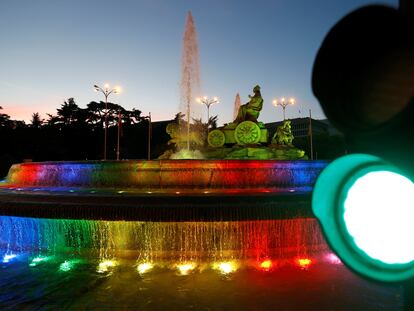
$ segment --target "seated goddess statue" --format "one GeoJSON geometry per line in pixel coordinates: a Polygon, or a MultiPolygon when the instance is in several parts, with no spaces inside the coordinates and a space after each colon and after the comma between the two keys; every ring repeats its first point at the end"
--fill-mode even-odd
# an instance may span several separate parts
{"type": "Polygon", "coordinates": [[[260,86],[256,85],[253,90],[254,94],[253,96],[249,95],[250,100],[249,102],[245,104],[240,106],[237,117],[236,118],[234,122],[235,123],[240,123],[244,121],[252,121],[256,123],[263,105],[263,99],[260,92],[260,86]]]}

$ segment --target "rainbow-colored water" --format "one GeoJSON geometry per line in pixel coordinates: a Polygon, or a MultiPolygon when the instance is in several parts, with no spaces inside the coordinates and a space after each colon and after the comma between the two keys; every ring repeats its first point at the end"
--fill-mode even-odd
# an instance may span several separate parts
{"type": "Polygon", "coordinates": [[[327,161],[279,161],[247,160],[164,160],[154,161],[137,160],[133,161],[94,161],[72,162],[49,162],[16,164],[12,166],[6,179],[5,185],[20,187],[76,187],[99,188],[117,188],[128,189],[135,192],[152,190],[159,191],[177,190],[181,191],[190,190],[223,190],[228,189],[244,191],[264,188],[272,190],[287,191],[291,189],[306,191],[310,191],[317,177],[323,168],[327,165],[327,161]]]}
{"type": "Polygon", "coordinates": [[[327,249],[325,242],[315,219],[298,219],[255,221],[187,222],[168,222],[106,221],[51,219],[42,219],[0,216],[0,248],[6,252],[15,254],[24,252],[57,254],[62,253],[69,253],[75,256],[86,257],[90,256],[104,260],[109,258],[122,257],[134,258],[138,260],[209,261],[236,259],[244,260],[268,258],[283,259],[307,256],[327,249]]]}
{"type": "Polygon", "coordinates": [[[27,163],[13,166],[6,180],[0,184],[0,229],[0,310],[10,310],[26,308],[39,309],[97,310],[112,309],[167,310],[252,310],[275,309],[296,310],[325,309],[346,310],[351,303],[354,310],[375,310],[379,306],[388,310],[401,308],[400,289],[375,286],[352,275],[329,250],[322,235],[317,221],[305,212],[312,186],[326,162],[230,161],[176,161],[65,162],[27,163]],[[149,211],[148,206],[153,217],[146,217],[144,211],[149,211]]]}
{"type": "Polygon", "coordinates": [[[229,222],[128,222],[37,219],[2,216],[0,220],[1,251],[0,256],[0,310],[26,309],[77,310],[185,310],[189,309],[200,310],[350,310],[402,310],[402,290],[395,286],[380,286],[361,279],[349,272],[326,246],[315,220],[311,219],[229,222]]]}

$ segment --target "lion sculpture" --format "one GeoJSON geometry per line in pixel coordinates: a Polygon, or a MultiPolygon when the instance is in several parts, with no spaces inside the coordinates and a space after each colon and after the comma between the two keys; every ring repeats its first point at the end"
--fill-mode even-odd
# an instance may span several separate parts
{"type": "Polygon", "coordinates": [[[282,125],[278,126],[278,127],[272,139],[272,144],[282,145],[293,146],[292,143],[294,137],[291,130],[291,121],[287,120],[285,121],[284,121],[282,125]]]}

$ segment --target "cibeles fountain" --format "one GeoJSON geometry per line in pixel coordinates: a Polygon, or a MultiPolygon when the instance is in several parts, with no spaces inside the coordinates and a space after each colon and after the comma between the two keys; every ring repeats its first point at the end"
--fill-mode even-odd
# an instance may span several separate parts
{"type": "MultiPolygon", "coordinates": [[[[217,267],[217,262],[236,261],[241,265],[252,261],[295,258],[311,255],[327,248],[310,208],[310,194],[316,179],[327,162],[306,160],[302,151],[294,149],[288,121],[271,140],[266,130],[258,118],[263,102],[260,92],[260,86],[256,86],[248,103],[240,107],[239,114],[234,122],[210,131],[204,149],[199,151],[205,159],[174,159],[111,161],[79,161],[24,163],[12,165],[7,177],[0,185],[0,254],[7,263],[17,256],[23,256],[33,263],[34,258],[45,258],[52,254],[64,264],[67,260],[59,259],[62,255],[98,261],[98,272],[107,272],[122,258],[128,258],[139,264],[155,265],[167,262],[170,267],[176,267],[180,264],[192,262],[193,268],[200,265],[217,267]]],[[[197,148],[191,141],[191,106],[199,84],[198,53],[194,23],[189,12],[184,39],[182,86],[182,103],[185,107],[187,121],[177,127],[181,138],[176,141],[177,152],[188,152],[194,155],[197,148]]]]}

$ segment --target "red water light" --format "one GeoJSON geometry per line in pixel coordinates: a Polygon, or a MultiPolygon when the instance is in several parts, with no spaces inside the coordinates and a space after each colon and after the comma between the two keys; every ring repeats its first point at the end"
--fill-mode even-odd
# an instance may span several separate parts
{"type": "Polygon", "coordinates": [[[271,260],[269,259],[267,259],[263,261],[260,264],[260,268],[265,271],[269,271],[272,268],[273,264],[271,260]]]}
{"type": "Polygon", "coordinates": [[[308,258],[299,258],[298,260],[297,258],[297,263],[301,268],[305,269],[309,267],[312,263],[312,260],[308,258]]]}

